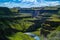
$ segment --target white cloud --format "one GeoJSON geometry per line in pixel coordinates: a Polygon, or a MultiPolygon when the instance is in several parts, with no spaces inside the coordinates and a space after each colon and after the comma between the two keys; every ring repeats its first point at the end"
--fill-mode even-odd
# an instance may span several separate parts
{"type": "MultiPolygon", "coordinates": [[[[14,2],[10,2],[0,3],[0,6],[9,7],[35,7],[48,6],[53,6],[60,5],[60,2],[58,1],[48,1],[48,2],[44,0],[40,0],[40,2],[37,2],[37,0],[23,0],[22,2],[18,3],[14,2]],[[29,2],[31,3],[26,3],[29,2]]],[[[20,1],[22,0],[18,0],[20,1]]]]}
{"type": "Polygon", "coordinates": [[[37,0],[22,0],[22,2],[37,2],[37,0]]]}
{"type": "Polygon", "coordinates": [[[31,6],[37,7],[48,6],[53,6],[60,5],[60,2],[58,1],[48,1],[50,2],[45,1],[41,2],[43,1],[36,3],[33,5],[31,6]]]}
{"type": "Polygon", "coordinates": [[[30,5],[31,4],[20,3],[10,2],[6,2],[2,4],[0,4],[0,6],[2,6],[11,8],[14,7],[29,7],[30,5]],[[23,4],[24,4],[24,5],[23,6],[23,4]]]}
{"type": "Polygon", "coordinates": [[[50,1],[52,2],[47,2],[45,3],[49,6],[53,6],[60,5],[60,2],[58,1],[50,1]]]}

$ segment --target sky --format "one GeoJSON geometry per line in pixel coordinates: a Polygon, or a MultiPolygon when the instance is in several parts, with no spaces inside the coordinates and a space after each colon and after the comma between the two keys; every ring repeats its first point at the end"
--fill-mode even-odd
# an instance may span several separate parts
{"type": "Polygon", "coordinates": [[[24,8],[25,6],[25,8],[36,7],[40,7],[49,6],[53,6],[60,5],[60,0],[0,0],[0,7],[10,7],[8,8],[16,7],[20,7],[24,8]]]}

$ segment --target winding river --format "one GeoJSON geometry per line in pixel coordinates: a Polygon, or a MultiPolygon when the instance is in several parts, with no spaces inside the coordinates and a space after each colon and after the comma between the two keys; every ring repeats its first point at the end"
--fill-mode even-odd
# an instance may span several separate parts
{"type": "Polygon", "coordinates": [[[34,34],[30,33],[26,32],[28,33],[23,33],[26,34],[32,37],[36,40],[40,40],[40,37],[34,34]]]}

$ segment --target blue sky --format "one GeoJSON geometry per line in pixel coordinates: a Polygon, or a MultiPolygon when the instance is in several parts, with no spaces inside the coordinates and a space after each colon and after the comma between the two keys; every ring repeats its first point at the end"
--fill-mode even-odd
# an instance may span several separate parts
{"type": "Polygon", "coordinates": [[[0,0],[0,6],[5,7],[10,7],[8,8],[17,7],[36,7],[49,6],[53,6],[60,5],[60,0],[0,0]]]}

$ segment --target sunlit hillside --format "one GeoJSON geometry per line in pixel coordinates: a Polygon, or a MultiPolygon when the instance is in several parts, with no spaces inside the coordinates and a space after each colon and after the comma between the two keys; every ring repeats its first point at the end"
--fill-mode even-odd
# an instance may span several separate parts
{"type": "MultiPolygon", "coordinates": [[[[12,8],[0,7],[0,39],[3,40],[35,40],[34,36],[32,36],[32,37],[26,34],[23,33],[28,33],[28,32],[38,36],[38,38],[39,36],[41,40],[45,39],[46,38],[49,40],[52,38],[50,37],[55,37],[56,35],[55,31],[56,32],[57,30],[58,33],[57,34],[60,35],[58,34],[60,31],[60,7],[48,7],[38,8],[36,9],[38,10],[34,10],[37,8],[28,8],[29,9],[23,8],[23,11],[20,12],[20,9],[14,8],[12,8]],[[29,11],[26,11],[27,10],[29,11]]],[[[57,37],[56,39],[58,40],[57,37]]]]}

